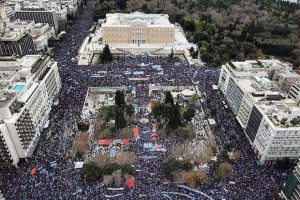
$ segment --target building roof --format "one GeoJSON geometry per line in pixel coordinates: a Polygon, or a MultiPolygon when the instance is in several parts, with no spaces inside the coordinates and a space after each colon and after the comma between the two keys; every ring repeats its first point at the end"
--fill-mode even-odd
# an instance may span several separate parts
{"type": "Polygon", "coordinates": [[[277,70],[281,69],[287,71],[292,71],[292,67],[290,64],[290,63],[281,62],[280,60],[274,59],[269,59],[267,60],[248,60],[241,62],[229,62],[228,61],[227,66],[229,66],[235,71],[248,73],[252,72],[253,73],[258,73],[261,71],[263,72],[268,69],[268,70],[277,69],[277,70]]]}
{"type": "Polygon", "coordinates": [[[156,27],[154,26],[169,27],[174,27],[174,25],[170,23],[168,14],[146,14],[139,12],[132,12],[134,13],[127,14],[123,13],[107,14],[106,17],[106,22],[102,24],[102,27],[121,26],[129,26],[137,24],[142,25],[156,27]]]}
{"type": "Polygon", "coordinates": [[[23,37],[28,34],[24,33],[16,32],[5,32],[7,33],[2,33],[1,38],[0,36],[0,41],[18,41],[23,37]]]}
{"type": "Polygon", "coordinates": [[[291,99],[285,99],[287,100],[275,101],[265,101],[257,103],[256,105],[263,114],[265,114],[274,125],[275,126],[281,128],[295,128],[299,129],[300,127],[300,107],[296,105],[295,101],[291,99]]]}

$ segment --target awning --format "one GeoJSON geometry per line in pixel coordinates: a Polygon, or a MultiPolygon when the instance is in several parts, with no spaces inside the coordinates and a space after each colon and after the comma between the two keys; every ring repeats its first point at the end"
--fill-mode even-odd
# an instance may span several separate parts
{"type": "Polygon", "coordinates": [[[133,134],[135,138],[139,137],[139,130],[136,126],[134,129],[133,127],[133,134]]]}
{"type": "Polygon", "coordinates": [[[130,189],[133,189],[134,188],[135,180],[133,176],[132,176],[128,178],[126,182],[126,186],[130,189]]]}
{"type": "Polygon", "coordinates": [[[31,169],[31,175],[35,175],[37,170],[37,168],[35,167],[31,169]]]}
{"type": "Polygon", "coordinates": [[[124,145],[128,145],[130,143],[129,139],[122,139],[122,144],[124,145]]]}
{"type": "Polygon", "coordinates": [[[98,145],[107,146],[109,146],[111,143],[109,139],[99,139],[98,141],[98,145]]]}
{"type": "Polygon", "coordinates": [[[83,168],[83,166],[84,162],[75,162],[75,168],[74,166],[75,169],[82,168],[83,168]]]}
{"type": "Polygon", "coordinates": [[[158,139],[158,135],[154,132],[155,133],[152,133],[151,137],[152,141],[156,141],[158,139]]]}

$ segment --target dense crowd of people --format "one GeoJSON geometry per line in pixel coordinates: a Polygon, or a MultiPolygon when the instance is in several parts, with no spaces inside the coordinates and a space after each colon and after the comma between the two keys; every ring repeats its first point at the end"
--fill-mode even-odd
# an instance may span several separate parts
{"type": "MultiPolygon", "coordinates": [[[[73,61],[81,44],[93,23],[92,16],[94,7],[90,2],[76,21],[59,47],[52,58],[57,61],[62,82],[62,88],[58,97],[58,105],[53,105],[50,117],[50,126],[44,130],[33,157],[27,158],[26,162],[20,163],[18,168],[2,170],[0,176],[0,188],[6,199],[26,200],[53,199],[158,199],[210,199],[199,192],[202,191],[213,199],[278,199],[278,194],[283,182],[286,178],[286,174],[274,170],[272,166],[267,167],[255,165],[255,156],[249,144],[231,111],[225,108],[221,102],[226,100],[220,91],[212,89],[212,84],[217,84],[219,73],[219,69],[210,69],[204,66],[199,67],[190,65],[183,61],[174,61],[161,57],[152,57],[146,54],[140,55],[120,55],[111,63],[86,66],[79,66],[73,61]],[[155,119],[147,109],[150,102],[156,95],[149,95],[149,84],[155,84],[159,86],[189,86],[198,81],[204,100],[203,106],[207,120],[210,116],[216,120],[216,125],[211,127],[218,146],[222,146],[226,142],[230,142],[242,150],[240,161],[233,164],[233,170],[229,178],[224,181],[218,181],[212,178],[212,172],[216,164],[213,162],[209,164],[210,177],[197,191],[167,182],[160,170],[160,165],[165,157],[164,152],[148,151],[144,149],[143,144],[151,141],[152,124],[155,123],[155,119]],[[88,87],[107,86],[128,86],[133,85],[136,91],[136,96],[134,104],[138,105],[138,110],[135,117],[139,119],[146,117],[150,121],[146,123],[136,121],[141,133],[139,139],[130,145],[129,150],[135,153],[137,157],[136,169],[138,169],[134,190],[108,190],[100,181],[93,184],[86,183],[80,169],[74,169],[74,160],[71,152],[72,146],[77,130],[76,124],[80,119],[84,100],[88,87]],[[105,75],[101,77],[93,76],[105,70],[105,75]],[[33,167],[37,167],[37,173],[32,176],[31,171],[33,167]],[[146,78],[140,81],[131,78],[146,78]],[[160,69],[152,67],[160,65],[160,69]],[[228,141],[224,141],[225,135],[228,141]]],[[[173,145],[181,142],[180,139],[159,138],[158,143],[169,149],[173,145]]]]}

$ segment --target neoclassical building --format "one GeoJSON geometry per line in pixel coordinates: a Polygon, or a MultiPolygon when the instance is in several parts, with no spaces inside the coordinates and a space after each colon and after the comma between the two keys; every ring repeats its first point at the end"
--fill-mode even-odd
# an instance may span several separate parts
{"type": "Polygon", "coordinates": [[[103,43],[114,44],[112,43],[125,44],[147,44],[164,43],[166,44],[175,42],[175,28],[174,24],[170,24],[169,17],[167,14],[146,14],[139,12],[134,12],[129,14],[118,13],[106,15],[106,21],[101,25],[103,43]]]}

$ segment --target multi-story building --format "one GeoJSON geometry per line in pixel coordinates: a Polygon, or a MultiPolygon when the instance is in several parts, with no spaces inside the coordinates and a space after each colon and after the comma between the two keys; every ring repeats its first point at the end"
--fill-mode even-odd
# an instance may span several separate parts
{"type": "Polygon", "coordinates": [[[16,55],[20,56],[30,54],[34,54],[35,52],[35,50],[32,38],[28,33],[14,32],[8,32],[3,35],[1,35],[0,40],[0,56],[7,56],[16,55]]]}
{"type": "Polygon", "coordinates": [[[293,83],[300,81],[300,75],[298,74],[294,71],[285,70],[281,70],[279,71],[275,71],[271,79],[276,81],[278,85],[283,91],[288,92],[290,89],[293,83]]]}
{"type": "Polygon", "coordinates": [[[288,97],[294,100],[299,107],[300,105],[300,82],[295,82],[291,87],[289,92],[288,97]]]}
{"type": "MultiPolygon", "coordinates": [[[[287,95],[282,89],[284,84],[276,78],[272,79],[277,76],[278,72],[285,71],[292,74],[292,68],[287,63],[283,63],[277,60],[257,60],[259,61],[230,62],[222,67],[219,82],[219,86],[226,98],[239,123],[244,130],[247,137],[261,162],[272,163],[274,160],[286,157],[295,158],[300,157],[300,126],[297,121],[298,108],[294,100],[290,99],[286,99],[287,95]],[[270,116],[271,108],[275,109],[273,114],[282,109],[276,116],[270,116]],[[275,117],[279,117],[284,116],[283,122],[275,122],[275,117]],[[299,142],[292,147],[288,146],[288,141],[292,141],[299,142]],[[273,106],[267,107],[270,104],[274,104],[273,106]],[[269,127],[266,132],[267,125],[269,127]],[[299,138],[295,137],[299,134],[299,138]]],[[[293,74],[289,76],[295,76],[293,74]]]]}
{"type": "Polygon", "coordinates": [[[284,100],[285,96],[281,90],[274,81],[272,81],[268,78],[274,70],[281,70],[284,68],[289,68],[289,65],[285,65],[284,63],[277,65],[278,63],[282,63],[277,60],[262,60],[260,61],[230,62],[223,66],[221,72],[219,82],[219,86],[222,91],[227,98],[228,102],[242,127],[245,128],[249,115],[254,103],[264,99],[268,100],[275,97],[284,100]]]}
{"type": "Polygon", "coordinates": [[[46,35],[33,35],[32,38],[33,38],[33,42],[35,46],[35,50],[38,52],[40,52],[46,50],[46,49],[48,46],[48,39],[46,35]]]}
{"type": "Polygon", "coordinates": [[[16,18],[18,19],[25,20],[32,20],[36,23],[47,23],[57,31],[58,29],[58,25],[57,16],[55,10],[47,10],[43,8],[21,8],[20,10],[16,10],[15,13],[16,18]]]}
{"type": "Polygon", "coordinates": [[[58,71],[57,63],[51,60],[50,57],[38,55],[27,55],[20,59],[16,64],[9,66],[1,67],[0,76],[0,84],[1,88],[0,97],[0,114],[1,118],[0,127],[0,144],[0,166],[4,167],[9,166],[17,166],[20,159],[32,156],[32,154],[38,142],[42,130],[47,123],[52,104],[61,87],[60,77],[58,71]]]}
{"type": "Polygon", "coordinates": [[[297,164],[297,165],[293,171],[290,175],[281,192],[281,196],[286,200],[299,200],[300,198],[300,160],[297,164]]]}
{"type": "Polygon", "coordinates": [[[29,32],[33,27],[35,23],[34,22],[34,21],[19,20],[15,20],[13,21],[8,24],[9,28],[17,32],[17,31],[22,32],[29,32]]]}
{"type": "Polygon", "coordinates": [[[49,24],[45,23],[36,23],[38,24],[34,24],[32,28],[30,30],[30,34],[33,35],[46,35],[48,39],[55,36],[55,32],[54,27],[50,27],[49,24]]]}
{"type": "Polygon", "coordinates": [[[276,160],[285,158],[296,159],[300,158],[300,107],[297,106],[294,101],[290,99],[284,100],[262,101],[255,104],[252,109],[249,118],[248,122],[245,129],[245,133],[253,148],[256,154],[258,159],[263,163],[270,164],[274,163],[276,160]]]}
{"type": "Polygon", "coordinates": [[[102,33],[103,43],[109,43],[132,44],[138,44],[165,43],[174,43],[175,39],[175,26],[169,22],[169,18],[167,14],[146,14],[138,12],[127,14],[118,13],[112,14],[107,14],[105,23],[102,23],[101,29],[102,33]]]}

